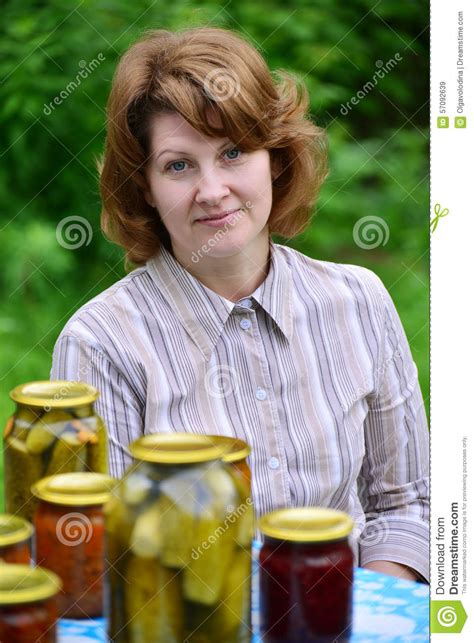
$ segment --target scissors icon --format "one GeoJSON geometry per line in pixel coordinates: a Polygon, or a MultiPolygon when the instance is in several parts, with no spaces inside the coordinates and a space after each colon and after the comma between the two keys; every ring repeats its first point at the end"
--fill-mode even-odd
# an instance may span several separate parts
{"type": "Polygon", "coordinates": [[[430,223],[431,233],[432,231],[433,234],[437,227],[440,218],[445,217],[449,212],[448,208],[444,208],[441,212],[441,206],[438,202],[434,207],[435,216],[430,223]]]}

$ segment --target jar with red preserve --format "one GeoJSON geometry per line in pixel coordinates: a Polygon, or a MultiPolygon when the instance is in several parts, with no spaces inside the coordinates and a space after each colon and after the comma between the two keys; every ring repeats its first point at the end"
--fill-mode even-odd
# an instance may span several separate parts
{"type": "Polygon", "coordinates": [[[112,489],[116,481],[105,474],[83,472],[62,474],[42,479],[32,487],[32,492],[39,500],[34,517],[36,562],[56,573],[62,581],[63,588],[58,597],[58,606],[60,617],[71,618],[82,618],[103,616],[103,580],[105,572],[105,532],[103,506],[108,500],[112,489]]]}
{"type": "Polygon", "coordinates": [[[266,643],[328,643],[349,641],[351,633],[353,594],[353,552],[348,539],[353,527],[353,521],[347,514],[333,509],[314,507],[304,507],[279,510],[262,516],[257,527],[262,532],[264,539],[259,558],[260,623],[262,640],[266,643]]]}
{"type": "Polygon", "coordinates": [[[60,580],[55,574],[43,568],[24,565],[0,563],[0,641],[7,643],[30,643],[40,641],[44,643],[56,643],[56,624],[58,616],[56,598],[61,585],[60,580]]]}
{"type": "Polygon", "coordinates": [[[31,539],[33,532],[33,525],[21,517],[8,514],[0,514],[0,562],[22,564],[30,565],[31,555],[31,539]]]}

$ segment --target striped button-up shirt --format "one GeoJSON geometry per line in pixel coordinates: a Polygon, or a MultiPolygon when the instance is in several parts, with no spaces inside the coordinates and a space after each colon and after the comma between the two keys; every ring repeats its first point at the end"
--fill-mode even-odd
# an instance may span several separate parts
{"type": "Polygon", "coordinates": [[[282,507],[309,506],[333,507],[349,513],[356,523],[350,544],[355,545],[356,565],[382,559],[407,564],[428,579],[428,429],[415,366],[396,308],[381,281],[374,273],[362,267],[316,260],[270,239],[270,262],[267,277],[251,295],[235,303],[215,293],[193,276],[164,247],[150,260],[80,308],[66,324],[55,345],[50,378],[89,382],[101,392],[95,407],[108,426],[110,473],[119,478],[131,462],[127,445],[144,434],[181,431],[240,437],[251,445],[252,494],[256,516],[282,507]]]}

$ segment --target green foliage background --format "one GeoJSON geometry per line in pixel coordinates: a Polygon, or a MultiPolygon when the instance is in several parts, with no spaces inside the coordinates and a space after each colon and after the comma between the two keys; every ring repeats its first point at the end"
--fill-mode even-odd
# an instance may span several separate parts
{"type": "Polygon", "coordinates": [[[5,0],[3,4],[0,49],[0,232],[2,252],[0,334],[0,424],[14,409],[7,393],[20,382],[49,378],[52,348],[64,324],[78,307],[125,275],[122,251],[102,237],[99,221],[100,203],[94,159],[102,152],[105,133],[105,105],[118,56],[147,28],[179,29],[197,25],[220,26],[238,31],[258,47],[272,70],[289,69],[302,77],[310,92],[312,118],[327,130],[330,144],[330,175],[326,181],[310,230],[287,244],[319,259],[364,265],[380,275],[399,310],[418,368],[423,395],[428,405],[428,286],[429,203],[428,190],[429,2],[401,3],[395,0],[300,0],[261,2],[242,0],[228,2],[187,0],[84,1],[78,2],[5,0]],[[56,227],[67,215],[87,218],[93,228],[92,242],[72,251],[57,243],[56,227]],[[381,216],[390,230],[385,245],[365,250],[354,242],[353,227],[362,216],[381,216]],[[398,51],[401,61],[344,116],[340,110],[398,51]],[[59,105],[48,114],[44,109],[99,53],[106,59],[59,105]]]}

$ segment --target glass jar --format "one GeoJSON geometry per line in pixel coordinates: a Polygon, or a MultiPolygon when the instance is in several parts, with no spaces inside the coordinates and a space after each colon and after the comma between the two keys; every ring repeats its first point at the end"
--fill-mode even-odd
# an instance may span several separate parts
{"type": "Polygon", "coordinates": [[[230,466],[221,461],[226,449],[217,445],[207,436],[182,433],[148,435],[131,444],[129,448],[135,462],[115,489],[112,498],[105,508],[106,516],[108,573],[107,594],[109,625],[109,637],[117,643],[153,643],[157,641],[178,642],[185,640],[205,642],[224,641],[229,643],[250,641],[250,594],[252,530],[242,528],[242,515],[246,515],[249,504],[248,489],[230,466]]]}
{"type": "Polygon", "coordinates": [[[8,514],[0,514],[0,562],[23,564],[30,565],[31,555],[31,537],[33,533],[33,525],[20,517],[8,514]]]}
{"type": "Polygon", "coordinates": [[[48,570],[38,567],[34,568],[26,565],[8,564],[0,563],[0,641],[7,643],[30,643],[38,641],[42,643],[56,643],[56,624],[58,616],[57,607],[55,598],[61,586],[60,579],[53,573],[48,570]]]}
{"type": "Polygon", "coordinates": [[[212,435],[211,438],[216,444],[225,446],[228,450],[225,456],[222,458],[224,462],[231,464],[242,476],[248,482],[249,488],[251,484],[251,474],[247,459],[251,451],[250,446],[243,440],[225,436],[217,436],[212,435]]]}
{"type": "Polygon", "coordinates": [[[105,573],[105,524],[103,507],[109,498],[111,490],[117,481],[104,474],[92,473],[68,473],[45,478],[33,485],[32,491],[39,500],[34,517],[37,562],[56,573],[62,581],[62,591],[58,596],[58,606],[61,617],[76,618],[98,617],[103,615],[103,580],[105,573]]]}
{"type": "Polygon", "coordinates": [[[353,527],[353,521],[347,514],[333,509],[312,507],[279,510],[262,516],[257,524],[264,537],[259,559],[260,616],[261,636],[264,643],[288,643],[304,641],[308,643],[332,643],[335,639],[339,643],[349,641],[351,633],[353,594],[353,552],[348,539],[353,527]]]}
{"type": "Polygon", "coordinates": [[[17,405],[15,412],[7,422],[4,432],[4,474],[6,511],[31,521],[34,513],[35,499],[31,493],[31,486],[41,478],[60,473],[89,471],[107,474],[107,441],[105,425],[94,409],[94,402],[100,394],[95,388],[81,382],[59,381],[37,381],[16,387],[9,395],[17,405]]]}

